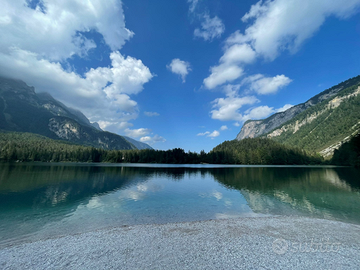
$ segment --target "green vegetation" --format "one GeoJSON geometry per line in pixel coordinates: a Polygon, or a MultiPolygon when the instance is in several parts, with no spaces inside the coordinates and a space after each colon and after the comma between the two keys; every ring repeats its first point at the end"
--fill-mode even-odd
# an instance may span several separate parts
{"type": "Polygon", "coordinates": [[[331,163],[337,165],[351,166],[355,167],[360,168],[360,134],[351,139],[349,142],[345,143],[337,150],[335,150],[331,163]]]}
{"type": "MultiPolygon", "coordinates": [[[[284,126],[290,125],[295,126],[296,122],[301,123],[306,121],[313,116],[318,115],[313,121],[307,123],[294,133],[293,129],[284,132],[279,136],[272,138],[281,143],[282,143],[309,151],[314,151],[318,152],[333,144],[343,140],[346,137],[354,133],[359,128],[360,110],[360,94],[349,98],[337,107],[332,109],[328,108],[329,100],[325,100],[301,113],[283,125],[284,126]],[[327,110],[327,112],[320,114],[323,110],[327,110]]],[[[359,87],[356,85],[348,88],[340,92],[337,96],[339,98],[352,93],[359,87]]],[[[280,125],[277,129],[281,129],[280,125]]]]}
{"type": "Polygon", "coordinates": [[[227,163],[240,164],[265,164],[274,165],[279,164],[290,165],[313,164],[322,164],[322,158],[318,156],[311,156],[301,149],[287,147],[270,139],[258,138],[248,138],[240,141],[235,140],[231,141],[226,141],[213,149],[210,153],[216,154],[218,160],[223,160],[227,163]]]}
{"type": "Polygon", "coordinates": [[[304,151],[297,149],[292,149],[268,139],[247,139],[240,141],[228,141],[221,144],[208,153],[201,151],[200,154],[192,152],[186,152],[182,149],[178,148],[166,151],[149,149],[141,150],[106,150],[97,148],[78,145],[61,141],[53,140],[39,135],[27,133],[4,132],[0,134],[0,160],[9,161],[31,161],[54,162],[107,162],[118,163],[122,162],[137,163],[159,163],[182,164],[197,164],[201,163],[224,164],[321,164],[321,159],[317,157],[307,156],[304,151]]]}

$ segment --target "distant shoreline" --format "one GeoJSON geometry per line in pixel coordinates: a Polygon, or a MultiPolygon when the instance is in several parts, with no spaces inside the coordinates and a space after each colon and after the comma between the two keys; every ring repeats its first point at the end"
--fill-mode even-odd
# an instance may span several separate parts
{"type": "Polygon", "coordinates": [[[275,167],[282,168],[280,167],[289,168],[297,167],[300,168],[354,168],[350,166],[331,165],[327,164],[299,165],[273,165],[251,164],[189,164],[159,163],[123,163],[101,162],[80,162],[64,161],[60,162],[38,161],[18,161],[20,162],[12,161],[6,161],[0,160],[0,164],[27,164],[58,165],[73,165],[100,166],[119,167],[123,166],[130,167],[141,167],[164,168],[166,167],[171,168],[218,168],[224,167],[228,168],[257,167],[275,167]]]}
{"type": "Polygon", "coordinates": [[[39,241],[6,248],[0,250],[0,268],[5,269],[21,269],[25,268],[38,269],[65,268],[80,269],[206,269],[264,268],[277,269],[283,268],[300,269],[356,269],[360,267],[360,238],[355,236],[360,235],[360,226],[336,221],[297,217],[277,216],[271,217],[242,218],[193,222],[173,223],[158,225],[139,225],[118,227],[39,241]]]}

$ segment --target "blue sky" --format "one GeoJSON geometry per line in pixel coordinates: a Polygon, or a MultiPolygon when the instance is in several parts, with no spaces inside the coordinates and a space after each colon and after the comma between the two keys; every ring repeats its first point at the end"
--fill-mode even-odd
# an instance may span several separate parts
{"type": "Polygon", "coordinates": [[[320,92],[342,81],[360,74],[360,0],[283,0],[261,1],[201,0],[156,0],[152,1],[136,0],[110,0],[104,1],[56,0],[50,1],[0,0],[3,8],[0,12],[0,74],[21,79],[35,87],[38,92],[46,91],[69,106],[79,109],[92,121],[98,122],[103,129],[131,137],[150,144],[157,149],[168,149],[178,147],[191,151],[210,150],[221,142],[234,139],[246,119],[260,119],[305,101],[320,92]]]}

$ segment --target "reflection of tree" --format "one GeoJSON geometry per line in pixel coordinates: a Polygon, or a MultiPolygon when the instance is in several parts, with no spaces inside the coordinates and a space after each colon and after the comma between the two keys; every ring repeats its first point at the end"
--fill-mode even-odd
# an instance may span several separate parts
{"type": "Polygon", "coordinates": [[[15,164],[2,164],[0,167],[1,172],[0,177],[0,197],[3,203],[1,205],[4,207],[16,207],[20,206],[31,207],[36,207],[42,205],[55,205],[59,203],[67,203],[78,202],[83,199],[92,197],[93,195],[105,193],[132,185],[142,181],[147,181],[146,177],[140,177],[135,168],[115,167],[92,166],[53,165],[15,164]]]}
{"type": "Polygon", "coordinates": [[[148,180],[152,178],[164,178],[179,181],[185,177],[199,173],[199,169],[179,168],[160,168],[138,167],[98,166],[83,164],[12,164],[6,163],[0,165],[0,191],[1,207],[9,209],[9,207],[33,207],[49,205],[56,205],[60,203],[79,203],[82,199],[90,198],[95,195],[111,192],[119,189],[123,189],[148,180]]]}
{"type": "Polygon", "coordinates": [[[258,212],[266,214],[295,214],[299,211],[306,215],[320,217],[333,218],[342,220],[347,219],[350,221],[359,222],[360,218],[358,214],[360,211],[360,194],[356,187],[352,186],[350,177],[354,175],[343,170],[340,178],[338,174],[339,169],[323,168],[252,168],[246,168],[226,169],[220,169],[212,171],[214,178],[222,184],[229,188],[239,190],[243,195],[254,212],[258,212]]]}

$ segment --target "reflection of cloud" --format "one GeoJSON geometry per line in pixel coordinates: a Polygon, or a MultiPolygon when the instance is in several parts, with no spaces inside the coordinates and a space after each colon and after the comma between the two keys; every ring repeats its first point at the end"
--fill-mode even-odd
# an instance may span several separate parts
{"type": "Polygon", "coordinates": [[[212,196],[216,198],[218,201],[222,199],[223,198],[223,194],[217,191],[214,191],[212,194],[212,196]]]}
{"type": "Polygon", "coordinates": [[[143,200],[145,196],[146,195],[142,192],[135,191],[131,190],[125,190],[123,191],[122,191],[119,197],[121,199],[128,199],[136,201],[141,200],[143,200]]]}
{"type": "Polygon", "coordinates": [[[101,201],[99,197],[94,197],[92,198],[91,198],[86,206],[88,208],[93,209],[101,207],[104,204],[101,201]]]}
{"type": "MultiPolygon", "coordinates": [[[[223,195],[222,193],[215,190],[213,192],[205,193],[199,193],[199,196],[203,198],[210,198],[214,197],[215,198],[219,201],[219,200],[223,199],[223,195]]],[[[230,202],[231,205],[231,202],[229,201],[228,200],[224,203],[227,204],[229,203],[227,202],[230,202]]]]}
{"type": "Polygon", "coordinates": [[[151,184],[137,184],[136,188],[135,188],[124,190],[121,191],[119,198],[122,199],[134,200],[135,201],[142,200],[146,197],[146,193],[151,192],[156,192],[160,191],[165,188],[164,187],[163,185],[153,184],[149,183],[151,184]]]}
{"type": "Polygon", "coordinates": [[[142,184],[138,184],[137,187],[138,191],[145,192],[149,189],[148,188],[146,185],[142,184]]]}
{"type": "Polygon", "coordinates": [[[232,202],[229,200],[225,200],[225,205],[228,207],[232,206],[232,202]]]}

